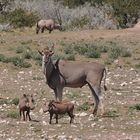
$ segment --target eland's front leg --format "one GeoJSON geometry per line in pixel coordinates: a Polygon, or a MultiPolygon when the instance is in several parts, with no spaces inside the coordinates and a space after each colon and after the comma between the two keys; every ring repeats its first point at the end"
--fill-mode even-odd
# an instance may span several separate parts
{"type": "Polygon", "coordinates": [[[56,101],[60,101],[61,102],[62,101],[63,89],[64,88],[57,88],[54,90],[55,96],[56,101]]]}

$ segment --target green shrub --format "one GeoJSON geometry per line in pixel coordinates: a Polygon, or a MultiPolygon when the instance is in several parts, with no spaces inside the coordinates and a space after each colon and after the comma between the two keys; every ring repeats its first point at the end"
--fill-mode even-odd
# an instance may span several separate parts
{"type": "Polygon", "coordinates": [[[24,51],[24,46],[21,46],[16,48],[16,53],[23,53],[24,51]]]}
{"type": "Polygon", "coordinates": [[[32,52],[32,59],[33,59],[37,61],[41,61],[42,59],[41,55],[40,54],[36,52],[32,52]]]}
{"type": "Polygon", "coordinates": [[[131,111],[136,110],[136,111],[140,111],[140,104],[136,104],[134,105],[129,107],[130,112],[131,111]]]}
{"type": "Polygon", "coordinates": [[[84,103],[76,108],[78,109],[76,110],[81,111],[85,111],[89,110],[90,107],[89,106],[88,102],[86,102],[84,103]]]}
{"type": "Polygon", "coordinates": [[[136,64],[133,66],[137,69],[140,69],[140,63],[136,64]]]}
{"type": "Polygon", "coordinates": [[[35,76],[34,75],[33,80],[43,80],[43,78],[41,77],[35,76]]]}
{"type": "Polygon", "coordinates": [[[11,61],[15,66],[24,68],[28,68],[32,66],[30,63],[26,62],[24,62],[24,59],[17,56],[16,57],[12,57],[11,60],[11,61]]]}
{"type": "Polygon", "coordinates": [[[31,59],[32,57],[32,51],[28,50],[26,51],[24,51],[23,56],[23,58],[27,59],[31,59]]]}
{"type": "Polygon", "coordinates": [[[106,111],[103,115],[105,117],[118,117],[119,115],[116,110],[108,110],[110,111],[106,111]]]}
{"type": "Polygon", "coordinates": [[[1,99],[0,101],[0,105],[7,104],[9,104],[9,101],[6,99],[1,99]]]}
{"type": "Polygon", "coordinates": [[[19,117],[19,113],[14,111],[9,111],[6,116],[10,118],[18,119],[17,118],[19,117]]]}
{"type": "Polygon", "coordinates": [[[131,57],[132,54],[131,53],[127,48],[123,48],[121,52],[121,56],[124,57],[131,57]]]}
{"type": "Polygon", "coordinates": [[[121,48],[117,46],[113,46],[112,48],[111,46],[111,51],[109,55],[109,58],[113,59],[117,59],[121,54],[121,48]]]}
{"type": "Polygon", "coordinates": [[[66,55],[65,55],[64,59],[69,60],[75,61],[75,55],[73,54],[68,54],[66,55]]]}
{"type": "Polygon", "coordinates": [[[100,50],[96,49],[95,51],[92,47],[92,49],[87,49],[89,50],[85,53],[86,57],[91,58],[100,58],[101,54],[100,50]]]}
{"type": "Polygon", "coordinates": [[[86,25],[90,23],[89,17],[88,19],[87,16],[82,16],[84,17],[75,18],[72,20],[70,26],[69,24],[70,27],[68,28],[72,27],[76,28],[74,27],[81,28],[82,28],[86,25]]]}
{"type": "Polygon", "coordinates": [[[109,51],[109,47],[104,45],[102,45],[99,47],[101,52],[103,53],[107,53],[109,51]]]}
{"type": "Polygon", "coordinates": [[[73,54],[74,52],[72,45],[70,44],[67,45],[66,43],[63,48],[64,53],[67,54],[73,54]]]}
{"type": "Polygon", "coordinates": [[[18,105],[19,103],[19,98],[14,98],[11,102],[11,104],[18,105]]]}
{"type": "Polygon", "coordinates": [[[33,13],[29,13],[25,11],[22,9],[15,9],[14,11],[10,12],[9,11],[8,18],[9,22],[10,20],[11,26],[12,24],[14,28],[18,28],[28,26],[28,27],[32,27],[36,22],[38,19],[37,15],[36,15],[33,13]]]}
{"type": "Polygon", "coordinates": [[[88,51],[88,49],[87,45],[82,43],[83,44],[78,43],[77,44],[73,44],[74,48],[74,49],[78,54],[83,55],[88,51]]]}
{"type": "Polygon", "coordinates": [[[4,61],[6,57],[2,54],[0,54],[0,61],[3,62],[4,61]]]}
{"type": "Polygon", "coordinates": [[[113,63],[113,59],[108,58],[106,59],[105,59],[104,63],[107,65],[111,65],[113,63]]]}

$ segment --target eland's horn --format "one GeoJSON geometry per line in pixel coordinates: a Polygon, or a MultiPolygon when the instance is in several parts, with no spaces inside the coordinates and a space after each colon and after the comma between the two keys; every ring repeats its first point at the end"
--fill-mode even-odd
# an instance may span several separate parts
{"type": "Polygon", "coordinates": [[[54,43],[53,43],[49,50],[52,51],[54,50],[54,43]]]}
{"type": "Polygon", "coordinates": [[[38,51],[40,55],[43,55],[41,51],[39,49],[38,51]]]}

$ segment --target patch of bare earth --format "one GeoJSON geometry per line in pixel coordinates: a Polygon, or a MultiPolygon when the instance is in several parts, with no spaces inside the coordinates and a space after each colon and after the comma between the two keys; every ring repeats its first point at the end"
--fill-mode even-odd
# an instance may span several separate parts
{"type": "MultiPolygon", "coordinates": [[[[130,66],[130,67],[115,68],[106,66],[108,70],[107,79],[107,84],[108,90],[105,92],[103,89],[104,97],[105,111],[113,114],[109,115],[111,116],[97,117],[92,116],[91,110],[85,111],[77,111],[78,106],[87,101],[92,101],[92,96],[89,89],[86,86],[80,89],[76,89],[66,88],[64,91],[64,100],[74,101],[75,105],[75,119],[73,124],[69,124],[69,118],[67,115],[60,118],[59,120],[59,124],[55,124],[55,119],[53,119],[53,124],[49,125],[49,113],[43,114],[42,109],[43,105],[46,100],[54,99],[54,94],[50,88],[45,84],[45,80],[40,66],[36,66],[26,69],[16,68],[10,64],[4,64],[0,62],[0,96],[7,98],[8,101],[16,97],[21,97],[23,93],[34,94],[35,98],[36,108],[31,112],[31,116],[34,121],[29,122],[25,122],[21,121],[17,118],[16,119],[7,117],[7,113],[13,111],[18,112],[18,106],[11,104],[0,104],[0,140],[39,140],[43,139],[54,140],[113,140],[140,140],[140,112],[135,110],[130,110],[130,106],[134,106],[135,104],[140,103],[140,71],[136,70],[130,66]]],[[[47,33],[36,35],[31,28],[29,33],[27,29],[23,32],[19,32],[19,31],[8,33],[3,32],[0,36],[5,42],[0,44],[0,49],[3,54],[10,54],[9,48],[12,47],[13,48],[18,46],[22,42],[26,42],[32,40],[31,48],[35,49],[40,47],[43,48],[49,41],[54,42],[59,44],[59,41],[77,41],[83,40],[88,41],[92,41],[97,39],[114,40],[114,39],[124,41],[130,48],[134,46],[139,49],[140,40],[139,42],[140,35],[138,31],[130,30],[113,30],[106,31],[106,30],[99,31],[97,30],[72,32],[54,32],[51,34],[47,33]]]]}

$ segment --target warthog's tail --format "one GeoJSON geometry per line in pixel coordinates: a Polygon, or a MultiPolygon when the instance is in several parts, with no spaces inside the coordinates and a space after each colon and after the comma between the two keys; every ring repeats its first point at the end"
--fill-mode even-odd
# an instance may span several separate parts
{"type": "Polygon", "coordinates": [[[106,91],[107,90],[106,81],[106,77],[107,73],[105,68],[104,70],[104,90],[106,91]]]}

